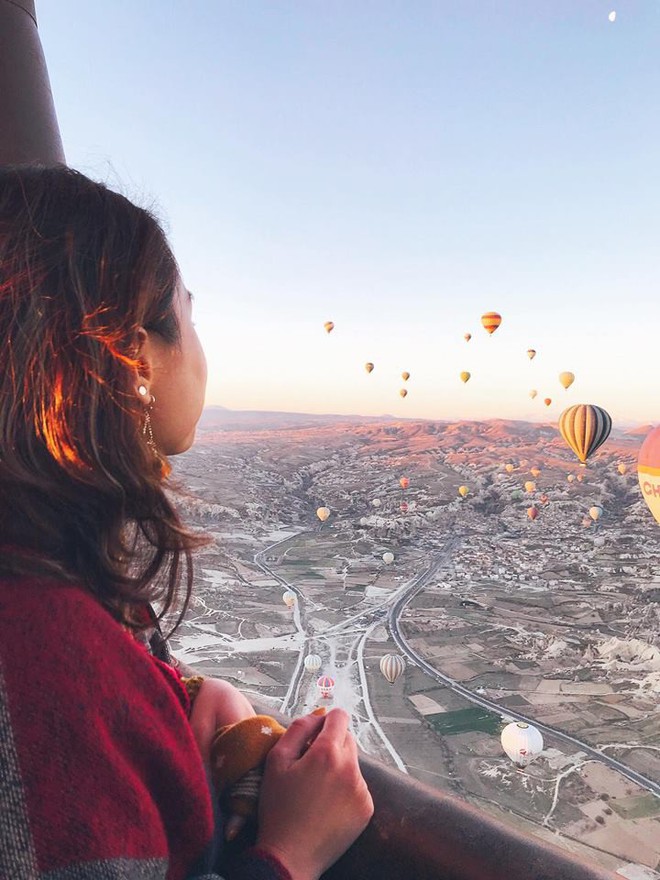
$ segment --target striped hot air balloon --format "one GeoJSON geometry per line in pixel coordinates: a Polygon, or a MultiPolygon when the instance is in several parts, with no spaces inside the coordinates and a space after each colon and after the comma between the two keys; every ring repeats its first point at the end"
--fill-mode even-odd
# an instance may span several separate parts
{"type": "Polygon", "coordinates": [[[321,667],[322,663],[322,659],[319,654],[310,653],[305,657],[304,662],[305,671],[314,672],[318,671],[321,667]]]}
{"type": "Polygon", "coordinates": [[[481,316],[481,323],[486,330],[491,336],[498,328],[502,322],[502,318],[500,314],[496,312],[488,312],[481,316]]]}
{"type": "Polygon", "coordinates": [[[330,698],[334,692],[335,680],[329,676],[320,676],[317,681],[317,686],[319,690],[321,697],[326,698],[330,698]]]}
{"type": "Polygon", "coordinates": [[[396,654],[385,654],[380,661],[380,669],[384,677],[392,684],[395,682],[405,669],[405,660],[403,656],[396,654]]]}
{"type": "Polygon", "coordinates": [[[587,460],[607,439],[611,431],[612,421],[608,413],[600,407],[593,405],[578,404],[567,408],[561,415],[559,421],[559,429],[565,441],[575,453],[580,461],[584,464],[587,460]]]}
{"type": "Polygon", "coordinates": [[[640,450],[638,460],[638,478],[643,497],[656,520],[660,525],[660,425],[648,434],[640,450]]]}

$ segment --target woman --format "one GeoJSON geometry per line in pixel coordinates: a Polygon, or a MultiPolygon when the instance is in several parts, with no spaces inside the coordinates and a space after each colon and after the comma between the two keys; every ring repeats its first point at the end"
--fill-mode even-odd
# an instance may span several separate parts
{"type": "MultiPolygon", "coordinates": [[[[153,624],[148,609],[156,602],[163,616],[178,608],[180,621],[189,600],[192,579],[191,552],[201,541],[183,527],[163,488],[170,469],[166,458],[190,448],[204,400],[207,365],[191,319],[192,302],[161,229],[151,214],[69,168],[19,167],[0,169],[0,878],[74,877],[79,878],[185,878],[210,874],[216,862],[213,805],[204,770],[213,729],[252,713],[249,703],[225,682],[205,682],[192,710],[177,671],[145,649],[145,634],[153,624]]],[[[342,711],[333,709],[324,720],[312,715],[295,721],[269,755],[261,792],[257,844],[226,871],[229,878],[316,878],[345,851],[367,825],[374,807],[358,766],[356,746],[342,711]]]]}

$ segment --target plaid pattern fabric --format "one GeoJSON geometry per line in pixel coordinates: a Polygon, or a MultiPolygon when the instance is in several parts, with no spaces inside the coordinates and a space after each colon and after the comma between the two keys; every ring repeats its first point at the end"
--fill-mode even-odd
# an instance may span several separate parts
{"type": "MultiPolygon", "coordinates": [[[[145,651],[91,596],[78,587],[33,579],[0,579],[0,880],[219,880],[208,861],[214,830],[213,809],[204,770],[187,717],[188,697],[176,671],[145,651]]],[[[230,880],[287,880],[288,874],[265,855],[252,850],[229,874],[230,880]]]]}

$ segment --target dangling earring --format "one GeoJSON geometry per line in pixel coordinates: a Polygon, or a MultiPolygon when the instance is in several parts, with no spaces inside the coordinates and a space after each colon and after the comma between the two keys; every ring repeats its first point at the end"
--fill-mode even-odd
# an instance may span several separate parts
{"type": "MultiPolygon", "coordinates": [[[[151,400],[144,412],[144,418],[142,428],[142,433],[146,440],[147,444],[154,454],[154,455],[160,462],[160,456],[154,440],[151,418],[151,411],[153,408],[155,401],[155,397],[152,393],[151,400]]],[[[138,390],[140,394],[146,394],[146,389],[144,386],[140,386],[138,390]],[[144,393],[142,390],[144,387],[144,393]]]]}

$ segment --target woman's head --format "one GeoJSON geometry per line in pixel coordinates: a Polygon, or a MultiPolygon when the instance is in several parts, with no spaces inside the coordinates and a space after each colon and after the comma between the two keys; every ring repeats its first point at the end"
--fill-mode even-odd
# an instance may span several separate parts
{"type": "Polygon", "coordinates": [[[118,194],[68,168],[15,167],[0,170],[0,538],[21,551],[17,554],[5,553],[3,566],[21,570],[38,556],[41,569],[86,583],[116,613],[136,599],[161,598],[169,605],[175,595],[180,552],[188,553],[195,540],[183,530],[161,486],[168,469],[165,457],[189,448],[203,403],[206,375],[204,356],[191,321],[190,300],[165,237],[155,217],[118,194]],[[144,541],[135,541],[134,523],[152,549],[144,556],[144,541]],[[169,569],[166,585],[157,586],[165,569],[169,569]]]}

